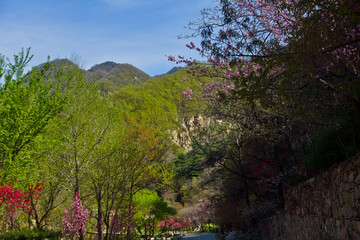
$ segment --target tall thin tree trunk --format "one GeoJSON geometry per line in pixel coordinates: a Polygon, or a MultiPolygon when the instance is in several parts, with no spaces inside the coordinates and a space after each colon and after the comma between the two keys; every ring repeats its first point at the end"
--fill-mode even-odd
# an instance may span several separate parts
{"type": "MultiPolygon", "coordinates": [[[[129,214],[132,209],[133,192],[132,189],[133,191],[133,184],[131,184],[130,191],[129,195],[130,193],[129,208],[128,207],[129,214]]],[[[127,235],[126,239],[128,240],[132,240],[132,235],[131,228],[130,224],[128,224],[127,231],[127,235]]],[[[129,219],[129,221],[132,221],[132,219],[129,219]]]]}
{"type": "Polygon", "coordinates": [[[101,194],[101,188],[100,188],[97,194],[97,202],[98,206],[97,221],[97,228],[98,236],[98,240],[102,240],[103,239],[102,230],[103,232],[102,227],[102,221],[103,215],[102,217],[102,212],[101,199],[102,201],[101,194]]]}

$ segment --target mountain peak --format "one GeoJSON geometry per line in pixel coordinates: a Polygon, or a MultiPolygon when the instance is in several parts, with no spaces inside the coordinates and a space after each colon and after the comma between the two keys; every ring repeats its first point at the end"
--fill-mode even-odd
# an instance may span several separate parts
{"type": "Polygon", "coordinates": [[[95,65],[88,70],[85,74],[88,79],[93,78],[97,79],[97,80],[102,86],[106,91],[112,92],[117,90],[128,85],[139,85],[144,82],[150,79],[151,77],[137,68],[130,64],[121,64],[109,61],[103,63],[95,65]]]}
{"type": "Polygon", "coordinates": [[[108,72],[111,71],[111,70],[121,64],[117,63],[116,63],[112,61],[107,61],[99,64],[97,64],[91,67],[88,71],[92,72],[97,71],[104,71],[108,72]]]}
{"type": "Polygon", "coordinates": [[[153,78],[156,78],[171,74],[172,74],[179,71],[183,69],[185,67],[174,67],[166,73],[162,74],[155,75],[153,78]]]}

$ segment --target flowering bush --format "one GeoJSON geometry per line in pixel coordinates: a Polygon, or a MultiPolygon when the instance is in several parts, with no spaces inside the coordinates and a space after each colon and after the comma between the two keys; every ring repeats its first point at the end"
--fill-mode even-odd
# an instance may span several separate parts
{"type": "Polygon", "coordinates": [[[5,222],[5,229],[7,224],[11,229],[15,228],[15,221],[18,213],[28,213],[34,210],[34,206],[39,198],[38,193],[43,189],[44,181],[43,182],[27,186],[29,190],[25,191],[19,188],[15,188],[11,183],[4,186],[0,186],[0,215],[2,215],[5,222]]]}
{"type": "Polygon", "coordinates": [[[87,230],[86,229],[85,224],[87,220],[88,216],[88,210],[83,208],[82,203],[79,197],[79,194],[77,193],[71,206],[70,210],[65,210],[64,213],[64,217],[62,223],[63,230],[62,231],[62,235],[67,239],[73,239],[76,237],[81,239],[85,234],[87,230]]]}
{"type": "Polygon", "coordinates": [[[174,231],[184,229],[188,227],[189,227],[189,221],[186,219],[181,220],[183,221],[177,221],[174,217],[170,217],[172,218],[166,219],[158,223],[158,227],[160,227],[163,231],[167,231],[171,230],[174,231]]]}

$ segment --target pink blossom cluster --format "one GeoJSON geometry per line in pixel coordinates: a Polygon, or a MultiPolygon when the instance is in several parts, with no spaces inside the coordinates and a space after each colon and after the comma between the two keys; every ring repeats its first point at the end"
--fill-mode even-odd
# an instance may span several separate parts
{"type": "MultiPolygon", "coordinates": [[[[281,45],[286,45],[288,42],[288,38],[292,30],[300,27],[300,20],[306,16],[297,14],[294,7],[299,1],[293,0],[286,1],[286,5],[281,1],[247,0],[236,0],[229,4],[224,4],[222,9],[232,14],[232,19],[225,24],[219,25],[218,35],[222,39],[216,38],[208,38],[202,42],[202,49],[198,48],[193,44],[188,45],[189,48],[197,50],[201,56],[204,56],[207,50],[217,48],[217,53],[221,52],[221,59],[227,58],[230,61],[235,58],[251,57],[255,56],[266,56],[272,48],[271,43],[276,42],[281,45]]],[[[208,22],[213,22],[212,16],[209,16],[208,22]]],[[[205,15],[205,19],[208,17],[205,15]]]]}
{"type": "Polygon", "coordinates": [[[181,220],[183,221],[178,221],[173,217],[171,217],[171,218],[163,220],[158,223],[158,227],[159,227],[164,230],[177,230],[184,229],[188,227],[189,227],[189,221],[186,219],[181,220]]]}
{"type": "MultiPolygon", "coordinates": [[[[345,64],[349,71],[358,76],[360,75],[360,60],[359,56],[360,46],[359,41],[360,43],[360,23],[356,26],[351,28],[346,28],[343,33],[341,38],[334,41],[328,43],[318,51],[325,56],[326,61],[324,61],[324,65],[327,72],[336,72],[337,68],[342,64],[345,64]]],[[[327,38],[325,34],[324,39],[327,38]]],[[[323,34],[320,35],[323,36],[323,34]]]]}
{"type": "Polygon", "coordinates": [[[272,38],[285,40],[285,36],[283,36],[284,31],[293,27],[293,25],[298,24],[298,21],[294,15],[291,6],[298,1],[297,0],[293,1],[291,0],[287,1],[288,8],[284,8],[281,6],[282,2],[280,1],[275,1],[270,3],[269,1],[253,0],[243,0],[238,2],[236,10],[237,11],[244,14],[250,15],[252,21],[258,28],[249,30],[245,29],[245,31],[249,37],[247,38],[256,38],[264,34],[264,32],[272,33],[273,34],[272,38]]]}
{"type": "Polygon", "coordinates": [[[182,91],[182,93],[185,97],[187,100],[193,100],[192,96],[193,94],[192,88],[191,90],[188,86],[186,90],[187,91],[182,91]]]}
{"type": "Polygon", "coordinates": [[[186,209],[186,211],[181,214],[187,221],[189,225],[194,226],[201,226],[202,224],[212,222],[214,219],[214,207],[210,200],[206,198],[201,198],[203,199],[199,199],[196,205],[192,207],[186,209]]]}
{"type": "MultiPolygon", "coordinates": [[[[203,92],[198,96],[201,98],[207,98],[211,100],[217,100],[222,97],[227,97],[238,90],[238,86],[243,82],[246,82],[248,77],[255,76],[260,76],[264,68],[257,63],[255,63],[250,61],[240,60],[239,64],[235,68],[230,66],[230,62],[220,60],[220,58],[216,57],[209,58],[208,61],[212,66],[204,66],[197,63],[191,60],[180,59],[176,59],[171,56],[171,61],[186,63],[190,68],[188,71],[188,73],[194,76],[198,76],[207,77],[214,79],[214,81],[204,84],[200,81],[198,81],[199,86],[201,87],[203,92]]],[[[182,91],[183,96],[188,100],[193,100],[194,91],[188,87],[182,91]]],[[[279,72],[284,69],[280,67],[274,67],[274,74],[279,72]]],[[[184,76],[181,80],[185,82],[189,80],[184,76]]]]}
{"type": "Polygon", "coordinates": [[[201,198],[200,200],[199,198],[197,205],[196,204],[197,210],[197,215],[198,217],[200,222],[205,223],[211,221],[213,210],[213,205],[209,199],[205,198],[201,198]]]}
{"type": "Polygon", "coordinates": [[[64,212],[64,216],[62,222],[62,235],[67,239],[72,239],[76,237],[80,238],[80,236],[84,236],[87,230],[85,226],[85,224],[88,218],[89,214],[88,215],[88,210],[83,208],[82,203],[81,199],[80,201],[79,193],[76,193],[76,195],[72,204],[70,210],[65,210],[64,212]]]}

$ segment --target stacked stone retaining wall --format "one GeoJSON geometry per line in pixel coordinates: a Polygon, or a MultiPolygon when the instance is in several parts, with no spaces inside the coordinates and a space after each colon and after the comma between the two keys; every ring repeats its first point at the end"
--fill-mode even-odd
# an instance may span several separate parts
{"type": "Polygon", "coordinates": [[[263,239],[270,240],[350,240],[360,240],[360,155],[357,156],[345,162],[336,165],[322,174],[296,186],[290,189],[285,192],[285,207],[284,212],[261,221],[263,239]]]}

